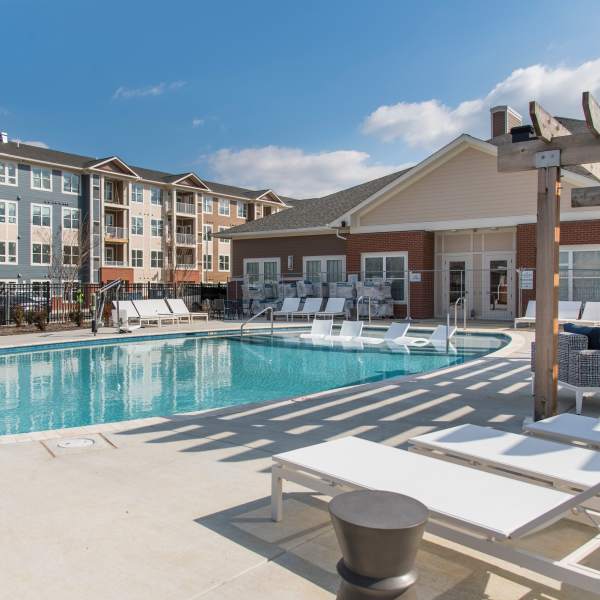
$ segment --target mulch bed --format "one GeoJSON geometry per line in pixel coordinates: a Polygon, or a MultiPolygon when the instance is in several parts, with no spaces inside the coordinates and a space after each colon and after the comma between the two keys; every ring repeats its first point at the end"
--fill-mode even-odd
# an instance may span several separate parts
{"type": "MultiPolygon", "coordinates": [[[[29,333],[40,333],[42,332],[33,325],[24,324],[22,327],[10,326],[0,327],[0,336],[19,335],[29,333]]],[[[81,329],[84,329],[85,327],[80,328],[71,323],[65,324],[57,324],[49,323],[45,331],[46,332],[65,331],[81,329]]]]}

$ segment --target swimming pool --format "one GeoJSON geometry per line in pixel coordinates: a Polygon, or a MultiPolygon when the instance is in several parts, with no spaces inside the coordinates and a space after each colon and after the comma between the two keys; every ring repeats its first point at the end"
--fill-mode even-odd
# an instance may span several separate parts
{"type": "Polygon", "coordinates": [[[299,340],[298,333],[288,332],[271,336],[263,334],[245,335],[242,341],[238,336],[189,335],[164,339],[104,341],[98,344],[81,343],[50,348],[31,347],[0,353],[0,435],[38,431],[180,413],[299,396],[330,389],[428,371],[471,360],[500,348],[510,339],[502,335],[456,335],[451,353],[430,348],[392,351],[386,347],[359,348],[315,345],[299,340]]]}

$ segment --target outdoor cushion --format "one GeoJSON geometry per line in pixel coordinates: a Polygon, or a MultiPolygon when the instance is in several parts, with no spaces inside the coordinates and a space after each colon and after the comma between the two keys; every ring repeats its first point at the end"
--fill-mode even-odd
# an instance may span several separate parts
{"type": "Polygon", "coordinates": [[[593,350],[600,350],[600,327],[595,327],[573,324],[575,323],[565,323],[563,331],[588,336],[588,349],[593,350]]]}

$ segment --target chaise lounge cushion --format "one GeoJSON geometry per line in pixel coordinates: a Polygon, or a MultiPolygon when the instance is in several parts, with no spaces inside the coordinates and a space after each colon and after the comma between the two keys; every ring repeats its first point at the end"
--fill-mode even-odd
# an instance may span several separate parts
{"type": "Polygon", "coordinates": [[[570,333],[584,335],[588,337],[588,349],[593,350],[600,350],[600,327],[595,327],[580,325],[572,323],[566,323],[564,326],[564,331],[570,333]]]}

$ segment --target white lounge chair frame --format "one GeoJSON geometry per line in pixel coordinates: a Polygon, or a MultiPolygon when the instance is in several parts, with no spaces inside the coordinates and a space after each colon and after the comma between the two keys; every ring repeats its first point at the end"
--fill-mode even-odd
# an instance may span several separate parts
{"type": "Polygon", "coordinates": [[[149,325],[155,322],[160,328],[163,322],[177,323],[177,317],[158,314],[152,301],[146,300],[132,300],[133,304],[139,314],[142,325],[145,323],[149,325]]]}
{"type": "Polygon", "coordinates": [[[324,310],[316,313],[315,317],[325,317],[346,316],[345,306],[346,298],[328,298],[326,306],[324,310]]]}
{"type": "Polygon", "coordinates": [[[303,333],[299,336],[304,339],[318,339],[322,340],[330,338],[333,324],[333,320],[319,320],[315,319],[312,323],[311,330],[309,333],[303,333]]]}
{"type": "MultiPolygon", "coordinates": [[[[586,394],[589,395],[600,394],[600,387],[594,386],[578,386],[558,379],[557,384],[558,388],[561,388],[569,390],[575,393],[575,411],[577,416],[580,416],[582,411],[583,401],[586,394]]],[[[535,372],[531,372],[531,390],[532,396],[535,392],[535,372]]]]}
{"type": "MultiPolygon", "coordinates": [[[[426,529],[426,537],[434,543],[439,538],[567,584],[595,593],[600,589],[600,571],[580,563],[600,547],[600,533],[561,559],[556,560],[524,550],[508,543],[549,526],[576,509],[589,513],[588,509],[582,508],[583,503],[600,493],[600,484],[573,495],[495,474],[378,444],[357,438],[348,437],[273,456],[271,491],[272,520],[279,521],[283,518],[283,480],[290,481],[330,497],[348,491],[364,489],[384,489],[415,496],[427,505],[430,511],[430,517],[426,529]],[[528,508],[528,516],[521,525],[510,531],[495,530],[444,509],[443,505],[450,495],[463,494],[466,498],[474,496],[478,502],[492,499],[494,489],[524,501],[524,495],[533,504],[539,500],[538,509],[528,508]],[[455,485],[442,494],[438,492],[433,500],[439,507],[431,505],[425,493],[418,495],[413,493],[415,464],[427,480],[432,470],[444,476],[445,482],[454,481],[455,485]],[[382,475],[386,475],[390,485],[373,487],[360,481],[362,475],[357,471],[355,456],[371,464],[372,481],[382,480],[382,475]],[[330,465],[325,473],[320,466],[329,451],[333,453],[334,449],[341,457],[336,461],[347,474],[338,476],[330,465]],[[301,459],[301,453],[312,449],[312,460],[301,459]],[[413,473],[408,477],[401,467],[411,464],[413,473]],[[348,474],[356,469],[355,475],[348,474]]],[[[590,514],[590,521],[599,529],[596,514],[590,514]]],[[[433,478],[433,484],[444,485],[444,481],[433,478]]]]}
{"type": "Polygon", "coordinates": [[[573,322],[578,324],[582,324],[596,326],[600,326],[600,302],[592,301],[587,301],[584,306],[583,311],[581,318],[573,322]]]}
{"type": "Polygon", "coordinates": [[[303,305],[302,309],[296,312],[292,313],[291,317],[298,316],[306,316],[308,320],[316,315],[319,311],[321,307],[322,302],[323,298],[306,298],[303,305]]]}
{"type": "Polygon", "coordinates": [[[172,310],[168,303],[167,303],[165,299],[151,299],[147,302],[151,302],[156,312],[162,317],[172,317],[178,323],[182,321],[184,322],[191,323],[191,318],[189,312],[177,311],[172,310]]]}
{"type": "Polygon", "coordinates": [[[298,313],[299,309],[300,302],[300,298],[290,297],[285,297],[281,309],[273,312],[273,316],[274,320],[277,316],[286,316],[286,321],[290,319],[293,315],[298,313]]]}
{"type": "Polygon", "coordinates": [[[407,345],[411,343],[411,341],[415,339],[407,336],[406,335],[410,327],[410,322],[402,323],[393,322],[385,332],[382,338],[363,336],[360,340],[367,344],[380,345],[389,342],[401,345],[407,345]]]}
{"type": "Polygon", "coordinates": [[[528,324],[535,324],[536,314],[536,300],[530,300],[527,306],[525,315],[514,319],[514,328],[517,328],[518,325],[523,323],[528,324]]]}
{"type": "Polygon", "coordinates": [[[582,301],[559,301],[558,312],[558,322],[561,324],[572,322],[577,322],[581,313],[582,301]]]}
{"type": "Polygon", "coordinates": [[[331,334],[325,337],[326,340],[334,342],[342,342],[363,341],[360,337],[363,329],[364,323],[363,321],[351,321],[343,320],[340,331],[338,335],[333,335],[331,334]]]}
{"type": "Polygon", "coordinates": [[[195,319],[204,319],[208,322],[209,316],[208,312],[203,311],[199,312],[190,312],[182,298],[167,298],[165,300],[167,304],[170,309],[174,314],[187,315],[189,316],[189,323],[195,319]]]}
{"type": "Polygon", "coordinates": [[[581,445],[600,450],[600,419],[567,413],[563,413],[536,422],[532,421],[523,423],[523,431],[528,434],[567,443],[581,445]]]}

